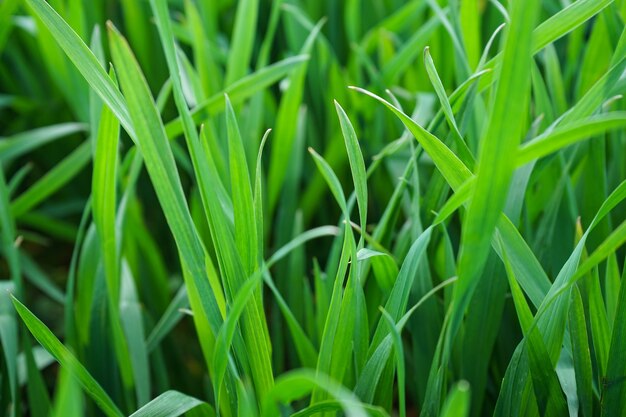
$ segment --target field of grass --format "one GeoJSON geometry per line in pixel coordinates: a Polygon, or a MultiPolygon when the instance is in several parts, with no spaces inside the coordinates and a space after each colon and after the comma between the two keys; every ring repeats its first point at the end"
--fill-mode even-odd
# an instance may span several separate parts
{"type": "Polygon", "coordinates": [[[0,416],[319,416],[528,417],[541,416],[626,417],[626,111],[626,0],[0,0],[0,416]]]}

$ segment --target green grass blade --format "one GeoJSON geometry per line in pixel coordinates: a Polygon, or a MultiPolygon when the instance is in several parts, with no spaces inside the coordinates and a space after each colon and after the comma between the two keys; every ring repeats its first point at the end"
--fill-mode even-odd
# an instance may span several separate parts
{"type": "Polygon", "coordinates": [[[197,398],[186,395],[177,391],[166,391],[132,414],[130,417],[177,417],[199,406],[204,406],[205,415],[210,416],[216,415],[213,409],[205,403],[197,398]]]}
{"type": "Polygon", "coordinates": [[[186,287],[182,285],[173,298],[162,316],[152,330],[146,340],[146,348],[148,352],[152,352],[160,343],[165,337],[182,318],[183,314],[180,310],[189,306],[186,287]]]}
{"type": "Polygon", "coordinates": [[[92,201],[92,210],[94,222],[99,239],[104,269],[112,331],[112,341],[124,384],[128,390],[133,387],[135,379],[132,372],[137,364],[130,359],[127,340],[123,332],[119,306],[120,296],[120,261],[116,232],[117,179],[118,159],[118,147],[120,131],[120,124],[108,106],[103,105],[96,143],[92,181],[93,196],[92,201]]]}
{"type": "Polygon", "coordinates": [[[18,313],[32,334],[43,347],[54,356],[56,360],[74,376],[80,383],[87,394],[91,396],[105,414],[110,417],[120,417],[124,415],[116,406],[108,395],[70,351],[54,336],[52,332],[19,301],[13,297],[13,303],[18,313]]]}
{"type": "Polygon", "coordinates": [[[80,389],[80,385],[69,371],[62,367],[56,382],[58,388],[54,400],[51,416],[56,417],[61,417],[69,415],[78,415],[84,412],[84,398],[80,389]]]}
{"type": "Polygon", "coordinates": [[[497,81],[488,127],[481,141],[476,183],[474,197],[471,201],[462,234],[458,265],[459,282],[455,287],[450,325],[447,331],[443,362],[445,365],[452,340],[458,332],[461,322],[489,253],[491,238],[504,207],[513,170],[513,156],[507,150],[518,146],[524,127],[524,116],[515,110],[519,103],[525,103],[529,94],[530,79],[528,69],[531,63],[531,34],[539,7],[539,1],[511,3],[511,24],[506,30],[504,43],[502,64],[496,76],[497,81]]]}
{"type": "MultiPolygon", "coordinates": [[[[277,62],[261,69],[241,79],[217,94],[198,104],[192,111],[192,117],[197,126],[206,118],[219,112],[225,110],[225,98],[224,94],[228,94],[232,104],[236,106],[249,97],[273,84],[282,78],[287,74],[304,64],[309,60],[309,56],[305,55],[297,55],[277,62]]],[[[171,138],[178,136],[183,132],[183,126],[180,118],[176,118],[166,124],[166,128],[167,136],[171,138]]]]}
{"type": "Polygon", "coordinates": [[[238,322],[261,279],[261,275],[258,271],[254,276],[250,278],[240,287],[231,304],[231,307],[220,331],[216,337],[216,341],[212,364],[212,370],[215,376],[214,388],[215,392],[216,402],[219,403],[220,395],[220,391],[228,363],[230,359],[228,354],[236,331],[238,322]]]}
{"type": "Polygon", "coordinates": [[[440,415],[442,417],[463,417],[469,415],[470,405],[470,388],[468,382],[462,381],[456,384],[446,399],[440,415]]]}
{"type": "Polygon", "coordinates": [[[129,100],[129,109],[133,124],[138,134],[138,145],[145,161],[146,167],[153,183],[159,184],[155,191],[177,244],[184,267],[189,270],[190,276],[201,297],[203,311],[197,312],[206,316],[214,332],[217,333],[222,320],[216,300],[205,274],[204,250],[198,236],[187,206],[171,149],[168,142],[163,125],[145,80],[128,45],[121,35],[111,25],[109,31],[113,57],[122,89],[129,100]]]}
{"type": "Polygon", "coordinates": [[[362,230],[365,230],[367,223],[367,212],[368,198],[366,174],[365,165],[357,137],[353,127],[348,117],[342,107],[335,100],[335,107],[339,118],[340,124],[344,139],[352,174],[355,190],[360,216],[360,225],[362,230]]]}
{"type": "Polygon", "coordinates": [[[524,143],[519,147],[516,166],[522,166],[531,161],[544,157],[565,147],[586,139],[599,135],[611,130],[623,128],[626,124],[626,113],[618,112],[610,112],[567,124],[566,126],[560,126],[529,141],[524,143]]]}
{"type": "Polygon", "coordinates": [[[601,406],[602,412],[601,416],[618,415],[622,415],[626,410],[626,385],[623,384],[623,379],[626,372],[625,344],[626,340],[626,307],[626,285],[624,284],[625,274],[621,278],[622,283],[620,287],[617,312],[615,318],[611,336],[611,342],[608,361],[607,374],[603,380],[602,391],[602,401],[601,406]]]}
{"type": "Polygon", "coordinates": [[[4,361],[6,365],[6,369],[9,388],[9,394],[13,403],[14,415],[17,411],[18,406],[15,404],[18,400],[17,362],[18,348],[18,329],[15,315],[10,303],[10,291],[15,291],[15,286],[13,282],[3,281],[0,284],[0,317],[0,341],[3,351],[4,361]]]}
{"type": "Polygon", "coordinates": [[[359,402],[357,397],[348,390],[327,376],[304,369],[287,373],[277,379],[275,388],[265,397],[262,416],[269,416],[276,415],[278,410],[274,408],[277,402],[284,403],[288,403],[305,395],[315,387],[323,389],[340,402],[347,417],[364,417],[367,415],[359,402]]]}
{"type": "Polygon", "coordinates": [[[524,334],[527,350],[535,395],[541,415],[552,416],[561,416],[567,414],[567,406],[563,397],[558,379],[544,342],[538,328],[533,326],[533,316],[516,279],[505,252],[505,257],[504,261],[508,279],[520,324],[524,334]]]}
{"type": "MultiPolygon", "coordinates": [[[[304,94],[304,84],[308,68],[308,61],[293,70],[290,76],[290,82],[289,87],[281,101],[276,117],[273,145],[270,154],[270,165],[268,175],[268,212],[273,213],[284,181],[297,127],[297,120],[298,110],[304,94]]],[[[301,54],[308,55],[311,51],[324,23],[322,20],[311,31],[301,49],[301,54]]]]}
{"type": "Polygon", "coordinates": [[[389,328],[390,334],[391,334],[394,348],[396,363],[397,377],[398,381],[399,413],[400,417],[406,417],[405,378],[405,366],[404,351],[402,341],[400,334],[397,330],[393,319],[389,313],[382,309],[383,316],[389,328]]]}
{"type": "Polygon", "coordinates": [[[249,275],[257,269],[258,255],[257,250],[259,246],[255,216],[251,183],[243,143],[233,108],[227,96],[226,98],[226,117],[228,137],[231,184],[235,225],[235,240],[244,268],[245,273],[249,275]]]}
{"type": "Polygon", "coordinates": [[[132,137],[134,134],[124,99],[94,55],[82,40],[48,3],[43,0],[25,0],[31,9],[44,24],[54,38],[89,84],[101,97],[105,103],[109,106],[132,137]]]}
{"type": "Polygon", "coordinates": [[[238,3],[236,12],[231,46],[229,52],[226,72],[225,83],[227,87],[244,76],[250,64],[255,34],[255,30],[259,6],[259,0],[244,0],[238,3]]]}
{"type": "Polygon", "coordinates": [[[578,288],[574,287],[572,294],[572,300],[569,311],[569,325],[574,361],[574,367],[576,375],[576,385],[580,404],[580,408],[584,417],[588,417],[592,416],[593,403],[592,380],[592,366],[589,346],[589,342],[582,299],[578,288]]]}
{"type": "Polygon", "coordinates": [[[85,130],[85,125],[78,123],[63,123],[44,127],[20,133],[4,139],[0,143],[0,161],[5,162],[19,157],[40,147],[62,138],[85,130]]]}
{"type": "MultiPolygon", "coordinates": [[[[331,413],[332,412],[339,412],[342,410],[343,404],[336,400],[328,400],[310,406],[291,415],[291,417],[305,417],[318,415],[325,412],[331,413]]],[[[361,404],[361,406],[369,417],[389,417],[389,415],[383,408],[366,404],[361,404]]]]}
{"type": "Polygon", "coordinates": [[[263,203],[264,194],[263,191],[263,175],[262,158],[266,142],[272,129],[268,129],[263,136],[259,148],[256,161],[254,184],[254,193],[253,200],[256,223],[256,233],[258,244],[257,252],[259,260],[264,258],[264,239],[265,235],[263,203]]]}
{"type": "Polygon", "coordinates": [[[540,24],[533,32],[533,51],[537,52],[579,26],[586,22],[611,4],[614,0],[583,0],[572,3],[540,24]]]}
{"type": "Polygon", "coordinates": [[[10,198],[9,191],[6,181],[2,164],[0,164],[0,235],[2,251],[8,265],[11,280],[15,290],[18,294],[22,292],[22,286],[21,269],[18,250],[15,244],[17,236],[15,218],[12,214],[9,199],[10,198]]]}
{"type": "Polygon", "coordinates": [[[442,110],[451,129],[455,140],[455,145],[458,150],[460,158],[463,162],[470,170],[473,169],[475,161],[473,156],[468,148],[458,127],[447,95],[444,87],[438,74],[433,60],[430,53],[429,47],[424,48],[424,61],[427,72],[436,94],[442,106],[442,110]]]}
{"type": "MultiPolygon", "coordinates": [[[[387,299],[384,309],[390,315],[393,320],[399,320],[404,314],[408,304],[410,291],[414,284],[415,277],[417,273],[420,263],[424,256],[432,235],[432,228],[428,228],[415,240],[406,256],[388,299],[387,299]]],[[[387,334],[386,325],[381,321],[378,325],[372,339],[370,351],[376,348],[387,334]]]]}
{"type": "Polygon", "coordinates": [[[14,217],[18,217],[30,211],[78,175],[91,159],[91,141],[85,141],[80,145],[52,169],[13,201],[11,207],[11,212],[14,217]]]}
{"type": "Polygon", "coordinates": [[[383,104],[397,116],[418,141],[433,160],[442,174],[453,189],[459,188],[472,173],[462,162],[445,144],[435,136],[426,130],[399,109],[387,101],[366,90],[356,87],[349,87],[355,90],[371,97],[377,100],[383,104]]]}
{"type": "Polygon", "coordinates": [[[309,147],[309,152],[313,157],[316,165],[329,186],[330,190],[342,211],[344,217],[349,218],[349,214],[346,200],[340,183],[336,175],[326,160],[313,149],[309,147]]]}
{"type": "Polygon", "coordinates": [[[128,265],[125,261],[122,265],[120,275],[121,278],[119,311],[121,316],[121,323],[127,343],[128,355],[131,365],[134,379],[136,396],[138,405],[142,406],[150,400],[151,382],[148,351],[145,336],[143,320],[142,307],[139,300],[133,277],[128,265]]]}

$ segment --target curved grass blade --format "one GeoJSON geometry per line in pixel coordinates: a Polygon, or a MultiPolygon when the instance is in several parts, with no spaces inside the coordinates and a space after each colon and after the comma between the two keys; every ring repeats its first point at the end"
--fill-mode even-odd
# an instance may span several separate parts
{"type": "Polygon", "coordinates": [[[13,403],[13,416],[17,411],[18,392],[17,369],[18,341],[18,330],[16,318],[10,303],[10,292],[15,290],[14,282],[4,281],[0,283],[0,342],[2,346],[3,353],[9,387],[9,394],[13,403]]]}
{"type": "Polygon", "coordinates": [[[177,417],[199,406],[203,406],[204,415],[211,416],[215,416],[215,412],[209,405],[202,401],[195,398],[176,391],[171,390],[163,393],[129,416],[131,417],[177,417]]]}
{"type": "MultiPolygon", "coordinates": [[[[420,263],[423,258],[431,238],[432,231],[432,227],[429,227],[414,241],[402,264],[399,274],[395,281],[389,297],[386,302],[384,309],[394,321],[399,320],[405,313],[411,291],[420,263]]],[[[385,323],[381,321],[378,325],[374,333],[370,347],[370,352],[377,348],[378,344],[389,334],[385,323]]]]}
{"type": "Polygon", "coordinates": [[[564,126],[559,126],[554,129],[535,138],[521,145],[518,150],[516,166],[520,167],[534,160],[544,157],[565,147],[589,138],[600,135],[611,130],[623,128],[626,126],[626,112],[613,112],[590,117],[587,120],[575,121],[564,126]]]}
{"type": "Polygon", "coordinates": [[[216,335],[222,320],[217,302],[205,274],[205,253],[187,206],[171,149],[168,142],[163,125],[145,80],[127,43],[111,24],[109,30],[112,53],[122,88],[125,92],[131,117],[138,134],[138,145],[144,159],[148,172],[153,183],[159,185],[154,188],[179,250],[184,268],[188,270],[194,286],[199,291],[203,313],[198,310],[198,314],[204,314],[216,335]]]}
{"type": "Polygon", "coordinates": [[[228,55],[228,60],[226,68],[225,85],[230,85],[235,81],[245,75],[250,63],[254,42],[257,17],[259,9],[259,0],[244,0],[238,3],[237,8],[232,37],[232,41],[228,55]]]}
{"type": "Polygon", "coordinates": [[[349,213],[347,203],[340,183],[336,175],[326,160],[312,148],[309,148],[309,152],[313,157],[316,164],[320,172],[326,181],[341,210],[345,218],[349,220],[349,213]]]}
{"type": "MultiPolygon", "coordinates": [[[[217,113],[225,109],[225,98],[224,94],[228,94],[232,104],[237,105],[249,97],[273,84],[298,67],[305,64],[309,59],[309,55],[297,55],[285,59],[261,69],[243,78],[224,89],[224,91],[216,94],[204,101],[197,104],[195,108],[190,111],[194,122],[198,125],[209,116],[217,113]]],[[[166,133],[169,138],[175,138],[183,132],[183,124],[181,118],[176,118],[165,125],[166,133]]]]}
{"type": "MultiPolygon", "coordinates": [[[[328,400],[309,406],[304,409],[292,414],[291,417],[303,417],[314,416],[325,413],[337,412],[342,411],[343,407],[342,403],[336,400],[328,400]]],[[[383,408],[367,404],[360,404],[364,411],[366,411],[367,415],[371,417],[389,417],[389,415],[383,408]]]]}
{"type": "Polygon", "coordinates": [[[383,317],[387,323],[393,343],[395,354],[397,375],[399,404],[399,413],[400,417],[406,417],[406,413],[405,372],[405,358],[402,340],[400,334],[396,328],[394,321],[390,314],[383,309],[381,309],[383,317]]]}
{"type": "Polygon", "coordinates": [[[535,395],[541,415],[550,416],[560,416],[567,415],[567,408],[554,367],[541,335],[537,327],[532,326],[533,318],[532,314],[520,287],[511,268],[507,255],[505,250],[504,255],[505,267],[517,313],[524,335],[527,349],[530,371],[532,378],[535,395]]]}
{"type": "Polygon", "coordinates": [[[78,380],[85,391],[96,403],[107,416],[112,417],[121,417],[124,415],[113,402],[108,395],[70,351],[55,337],[53,333],[18,300],[12,296],[13,305],[31,333],[44,348],[65,368],[78,380]]]}
{"type": "Polygon", "coordinates": [[[91,158],[91,141],[85,141],[35,183],[12,202],[11,208],[11,212],[14,217],[18,217],[28,212],[70,181],[87,165],[91,158]]]}
{"type": "Polygon", "coordinates": [[[258,240],[252,189],[243,143],[233,108],[226,95],[226,122],[227,126],[231,184],[235,225],[235,240],[244,268],[246,275],[250,275],[257,268],[258,256],[257,249],[259,245],[258,240]]]}
{"type": "MultiPolygon", "coordinates": [[[[285,178],[297,128],[298,111],[304,94],[304,85],[308,68],[308,61],[293,70],[290,75],[290,82],[289,87],[281,100],[276,117],[273,145],[270,154],[270,161],[268,175],[268,212],[273,213],[285,178]]],[[[307,37],[301,49],[301,54],[309,55],[325,21],[321,20],[313,29],[307,37]]]]}
{"type": "Polygon", "coordinates": [[[165,336],[170,332],[183,316],[180,310],[189,306],[189,301],[187,297],[187,290],[185,285],[181,285],[181,286],[171,301],[166,310],[152,330],[146,341],[146,348],[148,352],[152,352],[160,343],[165,336]]]}
{"type": "Polygon", "coordinates": [[[216,404],[220,402],[220,392],[223,380],[230,359],[228,352],[232,343],[239,320],[256,289],[261,281],[261,275],[258,271],[254,276],[248,279],[239,289],[232,302],[225,320],[217,336],[213,355],[212,370],[215,380],[213,384],[215,392],[216,404]]]}
{"type": "Polygon", "coordinates": [[[115,86],[98,60],[83,41],[53,8],[44,0],[25,0],[31,9],[44,24],[57,42],[89,84],[101,97],[105,103],[109,106],[131,137],[135,136],[124,98],[120,92],[115,86]]]}
{"type": "Polygon", "coordinates": [[[142,309],[135,286],[134,278],[131,274],[130,268],[126,262],[122,262],[120,277],[121,278],[119,311],[121,316],[121,323],[127,343],[128,349],[128,355],[132,365],[132,369],[138,406],[142,406],[149,401],[151,389],[151,381],[148,350],[146,345],[142,309]]]}
{"type": "Polygon", "coordinates": [[[623,380],[626,373],[626,286],[625,282],[626,274],[623,274],[621,281],[617,307],[611,338],[607,371],[606,377],[602,379],[602,399],[601,403],[602,417],[607,417],[611,415],[623,415],[626,410],[626,385],[623,380]]]}
{"type": "MultiPolygon", "coordinates": [[[[100,244],[101,256],[103,262],[109,307],[108,311],[110,316],[112,329],[112,341],[124,385],[130,390],[135,384],[136,375],[132,375],[137,363],[131,361],[128,349],[128,341],[123,331],[119,305],[120,297],[120,269],[116,231],[117,180],[118,160],[118,144],[120,132],[120,123],[106,104],[102,108],[94,158],[92,182],[92,208],[93,218],[100,244]]],[[[113,80],[115,75],[111,73],[113,80]]]]}
{"type": "Polygon", "coordinates": [[[474,168],[475,159],[468,148],[458,127],[447,95],[438,74],[433,60],[430,53],[429,47],[424,48],[424,61],[427,72],[436,94],[439,99],[443,112],[453,134],[454,142],[458,151],[460,158],[467,167],[471,170],[474,168]]]}
{"type": "Polygon", "coordinates": [[[356,87],[349,87],[352,89],[369,96],[377,100],[383,104],[397,116],[418,141],[433,160],[440,171],[452,188],[456,189],[461,186],[466,179],[473,174],[462,162],[443,142],[422,127],[398,108],[380,97],[366,90],[356,87]]]}
{"type": "Polygon", "coordinates": [[[578,287],[574,286],[572,293],[572,298],[569,310],[569,325],[576,382],[576,386],[582,414],[585,417],[591,417],[593,408],[592,373],[592,367],[588,336],[582,299],[578,287]]]}
{"type": "Polygon", "coordinates": [[[461,381],[456,384],[446,399],[440,415],[442,417],[465,417],[469,415],[470,407],[470,387],[468,383],[464,381],[461,381]]]}
{"type": "MultiPolygon", "coordinates": [[[[391,336],[389,333],[378,345],[376,349],[370,356],[358,380],[354,390],[358,397],[367,402],[373,401],[377,386],[380,382],[381,376],[391,353],[392,343],[391,336]]],[[[456,276],[441,283],[430,290],[413,306],[408,310],[396,324],[396,330],[400,333],[414,312],[418,309],[435,294],[442,289],[457,281],[456,276]]]]}
{"type": "Polygon", "coordinates": [[[51,143],[56,140],[76,133],[85,131],[86,125],[79,123],[61,123],[63,124],[52,125],[24,132],[4,138],[0,142],[0,162],[5,162],[16,158],[47,144],[51,143]]]}
{"type": "Polygon", "coordinates": [[[532,50],[535,53],[557,40],[577,27],[582,25],[611,4],[614,0],[580,0],[569,5],[540,24],[533,32],[533,37],[532,50]]]}
{"type": "Polygon", "coordinates": [[[352,125],[348,117],[342,107],[335,101],[335,106],[339,119],[341,128],[345,143],[355,189],[356,197],[360,215],[360,222],[361,230],[365,231],[367,220],[367,212],[368,198],[367,183],[365,165],[356,134],[352,125]]]}
{"type": "Polygon", "coordinates": [[[287,403],[302,397],[316,388],[324,390],[341,403],[344,412],[347,417],[367,417],[366,413],[357,397],[344,387],[323,374],[305,369],[301,369],[284,374],[278,378],[275,386],[264,399],[263,403],[262,412],[263,416],[271,416],[278,415],[278,410],[275,403],[287,403]]]}

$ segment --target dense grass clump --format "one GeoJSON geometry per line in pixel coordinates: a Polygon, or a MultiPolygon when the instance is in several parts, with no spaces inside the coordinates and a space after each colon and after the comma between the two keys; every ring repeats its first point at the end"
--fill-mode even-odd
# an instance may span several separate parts
{"type": "Polygon", "coordinates": [[[0,8],[0,416],[313,416],[626,416],[626,203],[626,0],[351,0],[339,1],[269,0],[2,0],[0,8]]]}

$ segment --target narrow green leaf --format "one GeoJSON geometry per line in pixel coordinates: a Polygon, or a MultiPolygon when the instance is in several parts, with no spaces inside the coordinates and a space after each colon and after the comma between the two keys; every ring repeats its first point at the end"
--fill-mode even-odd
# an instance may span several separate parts
{"type": "Polygon", "coordinates": [[[130,268],[126,262],[123,261],[120,274],[121,279],[119,312],[121,316],[121,322],[127,342],[128,350],[128,355],[131,362],[136,391],[137,402],[140,407],[145,404],[150,400],[151,382],[148,351],[146,345],[142,309],[135,286],[134,278],[131,274],[130,268]]]}
{"type": "Polygon", "coordinates": [[[220,395],[220,391],[229,360],[230,360],[228,353],[237,329],[238,322],[254,292],[261,280],[261,275],[258,271],[254,276],[250,278],[240,287],[231,304],[231,307],[221,328],[216,337],[216,341],[212,364],[212,370],[215,376],[215,383],[213,384],[215,392],[216,402],[219,403],[220,395]]]}
{"type": "Polygon", "coordinates": [[[585,23],[595,15],[611,4],[614,0],[581,0],[572,3],[540,24],[533,32],[533,52],[537,52],[566,34],[575,28],[585,23]]]}
{"type": "Polygon", "coordinates": [[[399,401],[400,417],[406,417],[405,368],[405,364],[403,344],[400,334],[396,328],[394,321],[390,314],[383,309],[382,310],[383,317],[388,325],[390,334],[392,337],[395,355],[398,385],[398,393],[399,401]]]}
{"type": "Polygon", "coordinates": [[[309,152],[313,157],[316,164],[320,172],[326,181],[331,191],[343,213],[345,218],[349,220],[349,214],[344,194],[340,183],[336,175],[328,163],[324,159],[324,158],[311,148],[309,148],[309,152]]]}
{"type": "Polygon", "coordinates": [[[385,100],[366,90],[356,87],[349,87],[352,89],[369,96],[377,100],[383,104],[399,118],[433,160],[441,172],[453,189],[460,187],[466,179],[472,175],[471,172],[463,163],[443,142],[423,128],[419,124],[393,105],[385,100]]]}
{"type": "MultiPolygon", "coordinates": [[[[223,90],[197,105],[191,112],[195,124],[198,125],[209,116],[217,113],[225,109],[225,98],[224,94],[228,94],[232,104],[236,106],[249,97],[273,84],[298,67],[305,64],[309,59],[309,55],[297,55],[277,62],[261,69],[239,80],[223,90]]],[[[165,128],[168,137],[173,138],[179,135],[183,132],[183,126],[181,118],[176,118],[166,124],[165,128]]]]}
{"type": "MultiPolygon", "coordinates": [[[[270,163],[268,175],[268,212],[273,213],[284,181],[297,129],[297,123],[298,109],[303,98],[305,81],[308,68],[308,61],[291,71],[289,79],[289,87],[282,99],[276,116],[274,141],[270,154],[270,163]]],[[[325,20],[321,20],[313,29],[307,37],[301,49],[301,54],[306,55],[310,54],[316,39],[320,32],[325,20]]]]}
{"type": "Polygon", "coordinates": [[[233,108],[227,96],[226,99],[226,120],[228,136],[231,184],[235,225],[235,241],[243,263],[245,273],[249,275],[256,269],[258,258],[257,226],[255,216],[251,183],[243,143],[233,108]]]}
{"type": "Polygon", "coordinates": [[[340,124],[344,139],[352,174],[355,190],[360,216],[360,224],[363,231],[366,229],[367,221],[367,209],[368,201],[367,182],[365,165],[356,134],[352,125],[348,117],[342,107],[335,100],[335,107],[339,118],[340,124]]]}
{"type": "Polygon", "coordinates": [[[490,245],[491,236],[495,228],[505,201],[514,166],[510,149],[515,149],[519,143],[523,132],[524,117],[514,109],[521,103],[525,103],[528,97],[530,81],[528,70],[531,62],[531,34],[539,7],[539,1],[524,2],[516,1],[511,4],[511,22],[505,35],[502,65],[496,76],[497,82],[488,128],[482,140],[474,196],[471,201],[462,235],[458,265],[459,283],[455,288],[456,311],[451,320],[451,334],[456,333],[462,315],[473,291],[476,279],[486,261],[490,245]]]}
{"type": "Polygon", "coordinates": [[[277,380],[274,389],[264,398],[263,415],[266,416],[274,415],[279,411],[275,408],[277,402],[287,403],[300,398],[316,387],[324,390],[341,403],[343,410],[347,417],[364,417],[367,415],[359,402],[357,397],[348,390],[336,382],[331,379],[326,375],[305,369],[301,369],[284,374],[277,380]]]}
{"type": "Polygon", "coordinates": [[[582,299],[578,288],[574,287],[572,293],[572,299],[569,311],[569,325],[576,378],[576,385],[583,417],[588,417],[592,416],[593,404],[592,379],[592,367],[588,336],[582,299]]]}
{"type": "Polygon", "coordinates": [[[43,347],[54,356],[56,360],[74,376],[80,383],[86,392],[96,403],[107,416],[112,417],[120,417],[124,415],[116,406],[108,395],[70,351],[56,338],[52,332],[19,301],[14,297],[12,297],[15,308],[22,319],[32,334],[43,347]]]}
{"type": "Polygon", "coordinates": [[[85,130],[85,125],[78,123],[64,123],[45,127],[19,133],[3,139],[0,143],[0,161],[5,162],[16,158],[40,147],[53,142],[56,140],[85,130]]]}
{"type": "Polygon", "coordinates": [[[148,352],[152,352],[160,343],[165,336],[170,332],[183,316],[180,310],[189,306],[189,302],[187,296],[187,291],[185,285],[181,285],[181,286],[171,301],[166,310],[152,330],[146,340],[146,348],[148,352]]]}
{"type": "Polygon", "coordinates": [[[207,416],[214,416],[215,412],[210,406],[197,398],[186,395],[177,391],[166,391],[132,414],[130,417],[177,417],[197,407],[202,405],[207,416]]]}
{"type": "MultiPolygon", "coordinates": [[[[318,415],[325,412],[338,412],[342,410],[343,404],[336,400],[327,400],[307,407],[291,415],[291,417],[305,417],[318,415]]],[[[366,411],[368,416],[373,417],[389,417],[389,414],[381,407],[374,406],[367,404],[361,404],[361,407],[366,411]]]]}
{"type": "Polygon", "coordinates": [[[13,415],[15,415],[17,408],[16,402],[18,401],[17,392],[18,387],[17,374],[18,336],[18,328],[16,318],[10,303],[10,291],[15,291],[15,283],[8,281],[2,281],[0,284],[0,341],[4,355],[4,359],[9,387],[9,392],[14,409],[13,415]]]}
{"type": "Polygon", "coordinates": [[[92,181],[93,196],[92,201],[92,209],[94,221],[99,239],[107,289],[107,298],[112,329],[112,342],[124,384],[127,389],[133,387],[135,378],[132,372],[135,368],[128,352],[128,344],[122,328],[119,306],[120,294],[120,269],[116,231],[117,180],[118,158],[118,145],[120,130],[120,124],[108,106],[103,105],[96,143],[92,181]]]}
{"type": "Polygon", "coordinates": [[[172,153],[162,123],[146,82],[126,41],[110,24],[109,31],[112,54],[122,88],[129,102],[129,109],[133,124],[138,134],[138,146],[144,158],[147,170],[153,183],[160,185],[154,188],[177,245],[184,268],[188,270],[194,286],[199,291],[202,310],[197,314],[204,314],[216,335],[222,321],[218,305],[205,273],[204,250],[190,215],[172,153]]]}
{"type": "Polygon", "coordinates": [[[441,417],[464,417],[469,415],[470,407],[470,385],[465,381],[461,381],[454,386],[451,392],[447,397],[441,413],[441,417]]]}
{"type": "Polygon", "coordinates": [[[601,408],[603,417],[613,415],[623,415],[626,410],[626,384],[624,384],[624,375],[626,375],[626,292],[626,285],[624,285],[626,275],[623,275],[618,301],[618,305],[611,336],[611,340],[606,377],[602,378],[602,397],[601,408]]]}
{"type": "Polygon", "coordinates": [[[31,9],[44,24],[51,34],[92,88],[97,92],[118,118],[130,136],[135,137],[124,99],[94,55],[83,41],[52,7],[44,0],[25,0],[31,9]]]}
{"type": "Polygon", "coordinates": [[[612,112],[573,122],[563,126],[559,126],[555,129],[538,136],[531,140],[523,144],[519,147],[516,166],[522,166],[531,161],[544,157],[565,147],[586,139],[602,134],[611,130],[623,128],[626,124],[626,113],[620,112],[612,112]]]}
{"type": "Polygon", "coordinates": [[[535,395],[541,415],[550,416],[562,416],[567,414],[567,406],[563,397],[558,378],[546,347],[538,328],[532,325],[533,317],[529,307],[509,263],[506,252],[504,252],[504,263],[520,325],[524,334],[532,379],[535,395]]]}
{"type": "Polygon", "coordinates": [[[438,74],[433,60],[430,53],[429,47],[424,48],[424,61],[427,72],[436,94],[441,104],[443,112],[453,134],[454,142],[458,151],[460,158],[463,162],[470,170],[473,169],[475,163],[474,158],[466,144],[456,122],[447,94],[438,74]]]}
{"type": "MultiPolygon", "coordinates": [[[[413,243],[405,258],[388,299],[387,299],[384,309],[390,315],[393,320],[399,320],[404,314],[408,304],[409,298],[420,263],[423,258],[431,238],[432,228],[427,228],[413,243]]],[[[378,325],[372,338],[372,342],[370,348],[370,355],[382,340],[388,333],[385,324],[381,321],[378,325]]]]}
{"type": "Polygon", "coordinates": [[[85,141],[41,178],[12,202],[11,208],[11,212],[14,217],[18,217],[30,211],[55,192],[65,185],[79,173],[87,164],[91,158],[91,141],[85,141]]]}
{"type": "Polygon", "coordinates": [[[259,6],[259,0],[244,0],[238,3],[235,18],[231,47],[229,51],[227,67],[226,71],[225,84],[228,86],[245,75],[246,71],[249,66],[254,42],[257,17],[259,6]]]}

